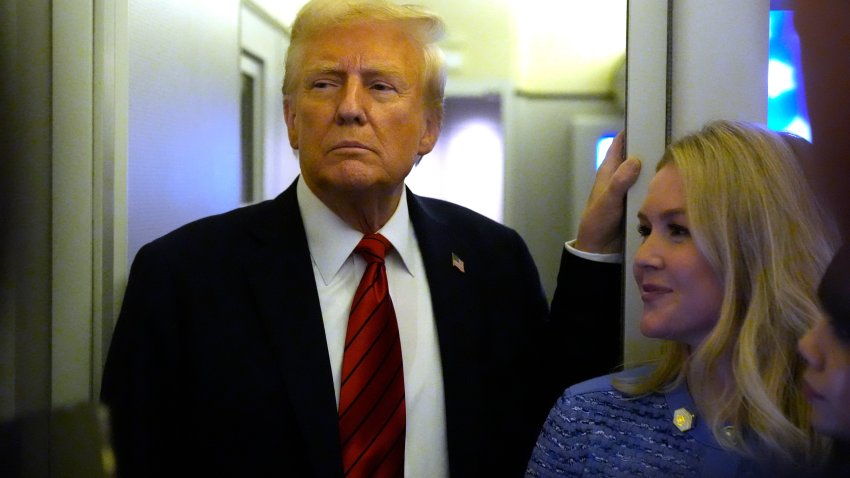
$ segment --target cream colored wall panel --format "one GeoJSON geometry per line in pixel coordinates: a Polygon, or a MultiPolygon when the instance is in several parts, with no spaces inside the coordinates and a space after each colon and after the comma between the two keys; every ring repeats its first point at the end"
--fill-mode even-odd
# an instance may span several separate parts
{"type": "Polygon", "coordinates": [[[715,0],[708,2],[701,0],[676,0],[673,10],[673,23],[674,47],[672,51],[672,140],[699,128],[710,119],[735,119],[767,123],[767,86],[770,0],[715,0]]]}
{"type": "Polygon", "coordinates": [[[657,162],[660,158],[666,146],[668,115],[667,79],[668,75],[668,20],[671,0],[642,0],[629,3],[629,39],[627,65],[626,142],[627,154],[639,157],[642,162],[642,171],[636,183],[629,192],[626,204],[624,262],[624,310],[623,325],[625,366],[629,367],[657,357],[660,352],[660,341],[645,338],[639,331],[639,323],[643,310],[640,294],[632,274],[633,258],[642,241],[636,229],[638,225],[637,213],[644,199],[657,162]]]}
{"type": "Polygon", "coordinates": [[[560,0],[556,2],[547,0],[526,0],[514,3],[516,47],[516,78],[517,88],[525,92],[551,94],[606,94],[610,93],[613,76],[625,52],[626,42],[626,0],[560,0]]]}
{"type": "Polygon", "coordinates": [[[234,0],[130,0],[129,5],[129,99],[128,220],[128,254],[131,259],[142,245],[189,221],[237,207],[240,201],[239,80],[239,0],[234,0]]]}
{"type": "Polygon", "coordinates": [[[289,144],[283,113],[282,84],[286,50],[288,46],[288,33],[268,22],[263,16],[259,15],[251,7],[243,7],[241,13],[240,41],[242,51],[262,64],[262,96],[261,100],[263,167],[263,194],[266,199],[275,197],[287,187],[299,173],[299,163],[289,144]]]}
{"type": "Polygon", "coordinates": [[[69,405],[91,399],[92,356],[93,264],[92,226],[93,222],[93,163],[92,156],[93,134],[93,1],[53,1],[52,34],[53,41],[52,102],[52,224],[51,315],[51,403],[53,407],[69,405]]]}

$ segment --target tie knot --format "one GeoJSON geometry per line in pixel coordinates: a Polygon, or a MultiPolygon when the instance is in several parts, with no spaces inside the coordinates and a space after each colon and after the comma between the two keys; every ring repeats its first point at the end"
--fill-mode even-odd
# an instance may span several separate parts
{"type": "Polygon", "coordinates": [[[383,262],[386,254],[392,248],[392,244],[383,236],[379,234],[368,234],[363,237],[354,250],[369,263],[379,262],[383,262]]]}

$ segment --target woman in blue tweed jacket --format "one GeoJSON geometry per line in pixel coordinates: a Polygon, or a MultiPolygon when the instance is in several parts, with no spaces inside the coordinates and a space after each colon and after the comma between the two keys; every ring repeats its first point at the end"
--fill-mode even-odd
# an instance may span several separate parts
{"type": "Polygon", "coordinates": [[[665,354],[655,365],[601,378],[570,387],[552,408],[527,466],[527,476],[771,476],[806,472],[819,466],[828,448],[811,430],[809,409],[800,387],[802,363],[794,348],[802,333],[823,316],[816,299],[816,286],[836,246],[835,236],[807,183],[791,149],[779,135],[751,123],[717,121],[671,145],[659,163],[638,217],[643,242],[636,253],[633,270],[645,306],[639,327],[645,336],[667,340],[665,354]]]}

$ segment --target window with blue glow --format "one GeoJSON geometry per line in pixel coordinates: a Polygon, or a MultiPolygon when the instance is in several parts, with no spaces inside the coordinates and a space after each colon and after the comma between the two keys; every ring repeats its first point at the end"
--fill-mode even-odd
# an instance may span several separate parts
{"type": "Polygon", "coordinates": [[[793,12],[789,10],[771,10],[770,15],[768,84],[768,127],[773,130],[790,132],[811,141],[811,129],[806,106],[800,57],[799,39],[793,24],[793,12]]]}

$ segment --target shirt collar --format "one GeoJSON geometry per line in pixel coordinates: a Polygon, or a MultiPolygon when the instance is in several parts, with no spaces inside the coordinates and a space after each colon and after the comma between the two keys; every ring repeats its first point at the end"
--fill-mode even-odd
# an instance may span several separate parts
{"type": "MultiPolygon", "coordinates": [[[[311,257],[317,267],[325,285],[332,281],[363,236],[363,233],[353,228],[334,213],[313,193],[300,176],[296,188],[299,207],[304,225],[311,257]]],[[[407,195],[403,192],[396,210],[388,221],[378,232],[388,239],[393,245],[393,249],[400,259],[405,270],[412,275],[412,255],[415,250],[415,237],[409,215],[407,203],[407,195]]]]}

